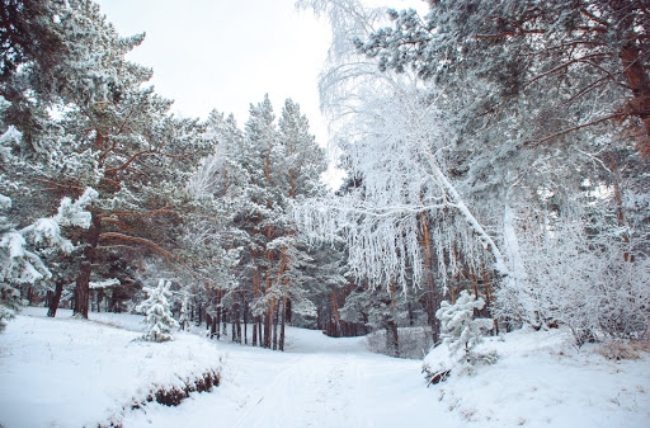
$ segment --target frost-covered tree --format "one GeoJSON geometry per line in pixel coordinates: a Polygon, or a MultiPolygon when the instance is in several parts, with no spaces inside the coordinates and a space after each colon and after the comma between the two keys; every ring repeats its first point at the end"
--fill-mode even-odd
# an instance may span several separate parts
{"type": "Polygon", "coordinates": [[[648,5],[645,1],[555,0],[540,2],[454,0],[430,1],[431,11],[422,18],[414,10],[388,11],[395,27],[378,29],[366,37],[357,39],[357,48],[378,60],[380,68],[401,71],[412,68],[421,78],[434,80],[448,98],[456,98],[466,114],[459,123],[467,133],[479,132],[482,127],[517,130],[507,124],[513,121],[522,126],[518,133],[507,136],[514,142],[513,149],[520,149],[548,145],[581,129],[607,123],[636,135],[638,151],[647,154],[650,148],[650,81],[648,70],[650,55],[648,5]]]}
{"type": "Polygon", "coordinates": [[[471,353],[474,347],[481,342],[483,335],[494,327],[494,323],[492,319],[480,318],[474,318],[475,311],[483,309],[485,302],[481,297],[477,298],[466,291],[462,291],[454,304],[444,301],[442,303],[436,314],[441,323],[441,331],[444,344],[448,346],[452,355],[462,350],[465,358],[469,359],[471,353]]]}
{"type": "MultiPolygon", "coordinates": [[[[68,198],[62,200],[57,214],[51,217],[39,219],[33,223],[20,229],[15,229],[14,225],[8,222],[6,217],[0,217],[0,331],[5,325],[6,321],[14,316],[16,312],[22,305],[22,300],[18,287],[24,284],[33,284],[41,280],[52,278],[52,273],[42,259],[50,254],[61,253],[68,254],[73,251],[74,246],[72,242],[63,236],[61,228],[72,227],[86,228],[90,227],[90,213],[84,210],[98,194],[92,189],[88,189],[77,201],[73,201],[68,198]]],[[[11,208],[11,199],[0,194],[0,208],[4,211],[11,208]]]]}
{"type": "MultiPolygon", "coordinates": [[[[28,173],[35,192],[58,200],[62,196],[77,197],[90,185],[99,193],[89,210],[92,215],[90,229],[81,237],[84,247],[75,289],[75,313],[88,316],[91,281],[101,281],[105,276],[102,266],[107,265],[106,261],[120,258],[133,260],[156,253],[171,261],[179,262],[173,252],[180,230],[179,226],[196,206],[191,204],[192,197],[184,186],[196,167],[200,158],[208,153],[212,142],[202,137],[202,126],[195,120],[176,118],[168,113],[171,102],[158,96],[147,83],[152,74],[151,70],[127,61],[124,56],[144,39],[142,35],[126,38],[120,37],[99,11],[99,6],[90,1],[74,0],[57,4],[56,23],[65,51],[47,76],[52,85],[53,91],[41,91],[37,85],[44,77],[39,67],[27,65],[16,71],[3,85],[3,91],[38,95],[23,107],[19,98],[6,98],[10,105],[4,118],[5,122],[30,129],[25,142],[18,150],[20,162],[9,171],[12,180],[18,181],[28,173]],[[10,113],[19,107],[29,108],[38,126],[27,126],[10,113]]],[[[42,199],[41,206],[52,202],[42,199]]]]}
{"type": "Polygon", "coordinates": [[[0,44],[3,48],[0,54],[0,79],[4,80],[10,77],[16,70],[21,65],[35,61],[39,67],[46,69],[55,65],[57,56],[63,53],[61,35],[56,20],[57,9],[61,7],[61,2],[49,0],[3,0],[0,16],[0,44]]]}
{"type": "MultiPolygon", "coordinates": [[[[628,244],[631,236],[647,236],[647,227],[637,221],[647,217],[643,173],[645,163],[637,154],[630,156],[632,143],[644,121],[643,111],[616,110],[619,106],[643,103],[620,86],[628,77],[618,58],[598,49],[616,38],[597,41],[595,63],[583,63],[581,48],[567,51],[559,34],[567,23],[553,15],[590,20],[608,12],[587,1],[583,11],[567,8],[565,2],[432,2],[432,13],[426,18],[437,25],[422,23],[414,11],[384,15],[396,21],[396,29],[382,29],[381,12],[367,10],[354,0],[308,1],[331,18],[335,30],[329,66],[321,82],[323,103],[335,120],[334,128],[344,143],[344,167],[358,184],[349,195],[304,210],[303,226],[332,237],[339,232],[348,237],[353,275],[386,287],[394,277],[401,285],[431,283],[431,275],[453,294],[457,284],[484,287],[486,300],[492,306],[492,283],[500,298],[507,295],[517,306],[514,323],[526,322],[540,329],[540,303],[534,296],[524,240],[528,218],[538,221],[549,231],[553,220],[574,212],[582,212],[577,221],[584,232],[628,244]],[[484,27],[516,25],[514,14],[526,9],[535,13],[522,15],[527,25],[494,38],[482,36],[484,27]],[[525,33],[529,22],[548,23],[542,34],[525,33]],[[369,64],[353,53],[355,49],[381,62],[369,64]],[[604,216],[608,220],[593,229],[593,216],[604,216]],[[494,12],[495,22],[484,19],[488,11],[494,12]],[[613,118],[625,120],[623,129],[613,118]],[[512,19],[497,20],[501,13],[512,19]],[[636,229],[626,219],[635,218],[636,229]],[[555,69],[551,60],[560,61],[555,69]]],[[[633,29],[629,40],[639,48],[639,62],[644,63],[643,41],[635,36],[644,32],[644,24],[633,29]]],[[[629,7],[632,22],[643,15],[639,4],[621,2],[619,6],[629,7]]],[[[635,251],[648,252],[641,240],[633,240],[635,251]]],[[[619,267],[632,259],[623,252],[619,267]]]]}
{"type": "MultiPolygon", "coordinates": [[[[250,116],[241,132],[234,119],[213,111],[208,122],[208,133],[219,142],[215,153],[206,162],[206,167],[196,182],[217,197],[229,217],[222,234],[230,250],[238,249],[239,263],[232,269],[237,281],[217,283],[217,318],[227,309],[234,326],[243,317],[245,325],[249,311],[253,316],[252,344],[282,349],[284,345],[284,326],[289,312],[306,315],[315,313],[306,289],[313,279],[309,273],[315,271],[307,243],[296,231],[289,210],[292,202],[321,192],[323,187],[318,178],[325,168],[324,155],[309,132],[308,122],[296,103],[288,99],[277,121],[270,101],[267,95],[262,102],[250,107],[250,116]]],[[[238,326],[232,340],[240,340],[238,326]]]]}
{"type": "Polygon", "coordinates": [[[342,166],[348,173],[351,185],[338,196],[311,201],[295,212],[300,224],[307,230],[316,231],[320,238],[335,240],[342,236],[348,245],[350,274],[359,281],[367,281],[372,288],[398,285],[404,293],[413,293],[413,289],[426,288],[429,316],[437,342],[437,328],[434,315],[442,293],[452,279],[464,276],[480,277],[486,269],[491,278],[493,270],[507,276],[508,270],[498,239],[488,232],[457,188],[449,171],[448,158],[449,136],[441,114],[429,89],[412,76],[378,72],[375,64],[361,57],[356,51],[351,41],[354,36],[364,34],[381,20],[377,11],[367,11],[355,1],[313,2],[331,14],[334,32],[331,62],[320,83],[323,103],[332,119],[335,137],[343,151],[342,166]]]}
{"type": "MultiPolygon", "coordinates": [[[[650,301],[650,264],[648,256],[642,252],[634,242],[625,243],[614,237],[598,234],[587,235],[580,216],[551,219],[541,222],[533,217],[522,215],[515,225],[520,231],[522,266],[527,274],[524,292],[517,295],[507,288],[497,291],[497,313],[504,319],[516,320],[520,318],[521,300],[527,300],[535,307],[540,326],[553,325],[563,325],[571,330],[577,344],[607,338],[639,338],[650,328],[650,317],[647,308],[650,301]]],[[[597,226],[599,220],[594,217],[592,227],[597,226]]]]}
{"type": "Polygon", "coordinates": [[[170,287],[172,282],[160,279],[157,287],[143,287],[148,296],[146,300],[142,302],[136,307],[136,311],[144,313],[145,317],[143,321],[148,327],[144,338],[151,341],[158,342],[168,341],[173,339],[172,330],[180,327],[178,323],[173,317],[171,312],[169,299],[171,296],[170,287]]]}

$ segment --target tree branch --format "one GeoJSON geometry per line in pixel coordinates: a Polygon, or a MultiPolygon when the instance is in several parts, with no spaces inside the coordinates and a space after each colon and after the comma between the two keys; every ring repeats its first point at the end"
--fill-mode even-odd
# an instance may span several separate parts
{"type": "MultiPolygon", "coordinates": [[[[599,53],[595,54],[589,55],[583,57],[571,60],[553,68],[533,78],[525,84],[528,86],[537,81],[546,77],[569,67],[570,65],[578,63],[586,63],[590,65],[595,66],[594,64],[587,61],[588,59],[600,57],[605,56],[611,56],[611,53],[599,53]]],[[[599,67],[598,68],[602,71],[606,71],[599,67]]],[[[610,75],[611,78],[614,79],[614,77],[610,75]]]]}
{"type": "Polygon", "coordinates": [[[530,148],[535,148],[540,145],[562,136],[579,130],[588,127],[597,125],[604,122],[619,118],[624,115],[617,113],[593,121],[570,128],[564,130],[539,140],[530,140],[524,141],[521,145],[521,147],[530,148]]]}
{"type": "Polygon", "coordinates": [[[126,169],[135,161],[140,157],[146,155],[161,154],[157,150],[149,149],[150,150],[145,150],[135,153],[129,160],[125,162],[122,166],[110,169],[105,170],[105,174],[114,174],[118,172],[126,169]]]}
{"type": "Polygon", "coordinates": [[[136,237],[115,232],[104,232],[99,237],[99,241],[104,241],[113,239],[122,241],[131,242],[148,247],[164,257],[167,261],[174,261],[182,266],[187,267],[180,259],[168,251],[160,247],[159,245],[152,241],[144,238],[136,237]]]}
{"type": "Polygon", "coordinates": [[[587,16],[588,18],[601,25],[609,29],[610,25],[607,21],[606,21],[596,16],[585,8],[581,8],[580,11],[583,15],[587,16]]]}

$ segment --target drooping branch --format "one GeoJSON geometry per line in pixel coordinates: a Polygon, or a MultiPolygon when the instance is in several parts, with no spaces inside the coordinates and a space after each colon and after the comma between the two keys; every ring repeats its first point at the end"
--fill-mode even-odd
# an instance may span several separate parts
{"type": "Polygon", "coordinates": [[[363,215],[379,219],[402,215],[418,214],[451,207],[458,207],[453,203],[445,202],[440,204],[415,206],[404,205],[396,206],[377,207],[361,206],[338,206],[328,205],[328,209],[341,212],[363,215]]]}
{"type": "Polygon", "coordinates": [[[99,237],[99,241],[113,240],[112,239],[130,242],[148,247],[157,253],[163,256],[166,260],[175,262],[184,266],[184,263],[174,255],[168,251],[164,249],[154,242],[150,240],[144,238],[127,235],[121,233],[113,232],[104,232],[99,237]]]}
{"type": "Polygon", "coordinates": [[[471,212],[464,202],[463,199],[452,184],[440,169],[434,155],[427,149],[425,155],[432,172],[436,179],[442,186],[454,203],[456,207],[461,214],[473,230],[478,234],[480,239],[490,250],[495,259],[495,267],[498,272],[507,277],[509,274],[505,260],[500,250],[490,235],[485,230],[471,212]]]}

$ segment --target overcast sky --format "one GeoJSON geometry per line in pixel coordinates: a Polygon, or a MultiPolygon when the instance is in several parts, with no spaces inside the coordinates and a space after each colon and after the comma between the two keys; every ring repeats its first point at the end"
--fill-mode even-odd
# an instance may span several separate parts
{"type": "MultiPolygon", "coordinates": [[[[327,127],[319,109],[318,77],[326,58],[331,37],[328,22],[323,18],[318,19],[309,11],[297,11],[294,0],[97,0],[107,18],[123,37],[146,31],[145,41],[128,56],[130,60],[154,68],[153,82],[158,93],[175,101],[172,111],[183,116],[205,118],[213,108],[227,114],[234,113],[240,127],[247,121],[250,104],[262,101],[265,93],[269,93],[277,117],[286,98],[291,98],[300,104],[302,112],[308,116],[311,131],[321,146],[327,146],[327,127]]],[[[415,0],[392,0],[387,2],[397,8],[424,4],[415,0]]],[[[365,0],[376,5],[379,0],[365,0]]]]}
{"type": "Polygon", "coordinates": [[[214,108],[226,113],[234,113],[240,126],[247,120],[250,103],[259,103],[268,92],[278,116],[286,97],[299,103],[310,121],[311,129],[322,146],[326,144],[326,128],[318,108],[317,77],[326,57],[330,38],[328,24],[323,20],[317,20],[311,12],[296,12],[293,0],[98,0],[103,11],[122,36],[146,32],[145,42],[129,55],[129,59],[154,68],[153,82],[159,94],[175,100],[174,111],[185,116],[197,116],[203,118],[214,108]]]}

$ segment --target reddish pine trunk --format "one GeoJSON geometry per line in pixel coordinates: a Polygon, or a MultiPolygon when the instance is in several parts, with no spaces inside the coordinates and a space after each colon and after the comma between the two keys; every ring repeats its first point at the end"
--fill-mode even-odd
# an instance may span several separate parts
{"type": "Polygon", "coordinates": [[[632,115],[639,117],[645,129],[645,136],[638,145],[639,152],[644,156],[650,155],[650,80],[644,66],[645,65],[639,55],[639,49],[636,44],[636,38],[632,38],[622,47],[620,56],[626,82],[631,89],[633,97],[629,104],[632,115]]]}
{"type": "Polygon", "coordinates": [[[55,287],[55,292],[50,303],[48,310],[47,317],[55,317],[60,303],[61,298],[64,285],[62,281],[57,281],[55,287]]]}
{"type": "Polygon", "coordinates": [[[90,280],[91,274],[94,268],[93,265],[95,261],[96,251],[99,242],[99,238],[101,231],[101,218],[93,212],[91,225],[86,234],[85,238],[87,247],[84,252],[84,259],[81,264],[80,272],[76,282],[75,296],[74,314],[79,315],[87,319],[89,311],[90,291],[90,280]]]}

